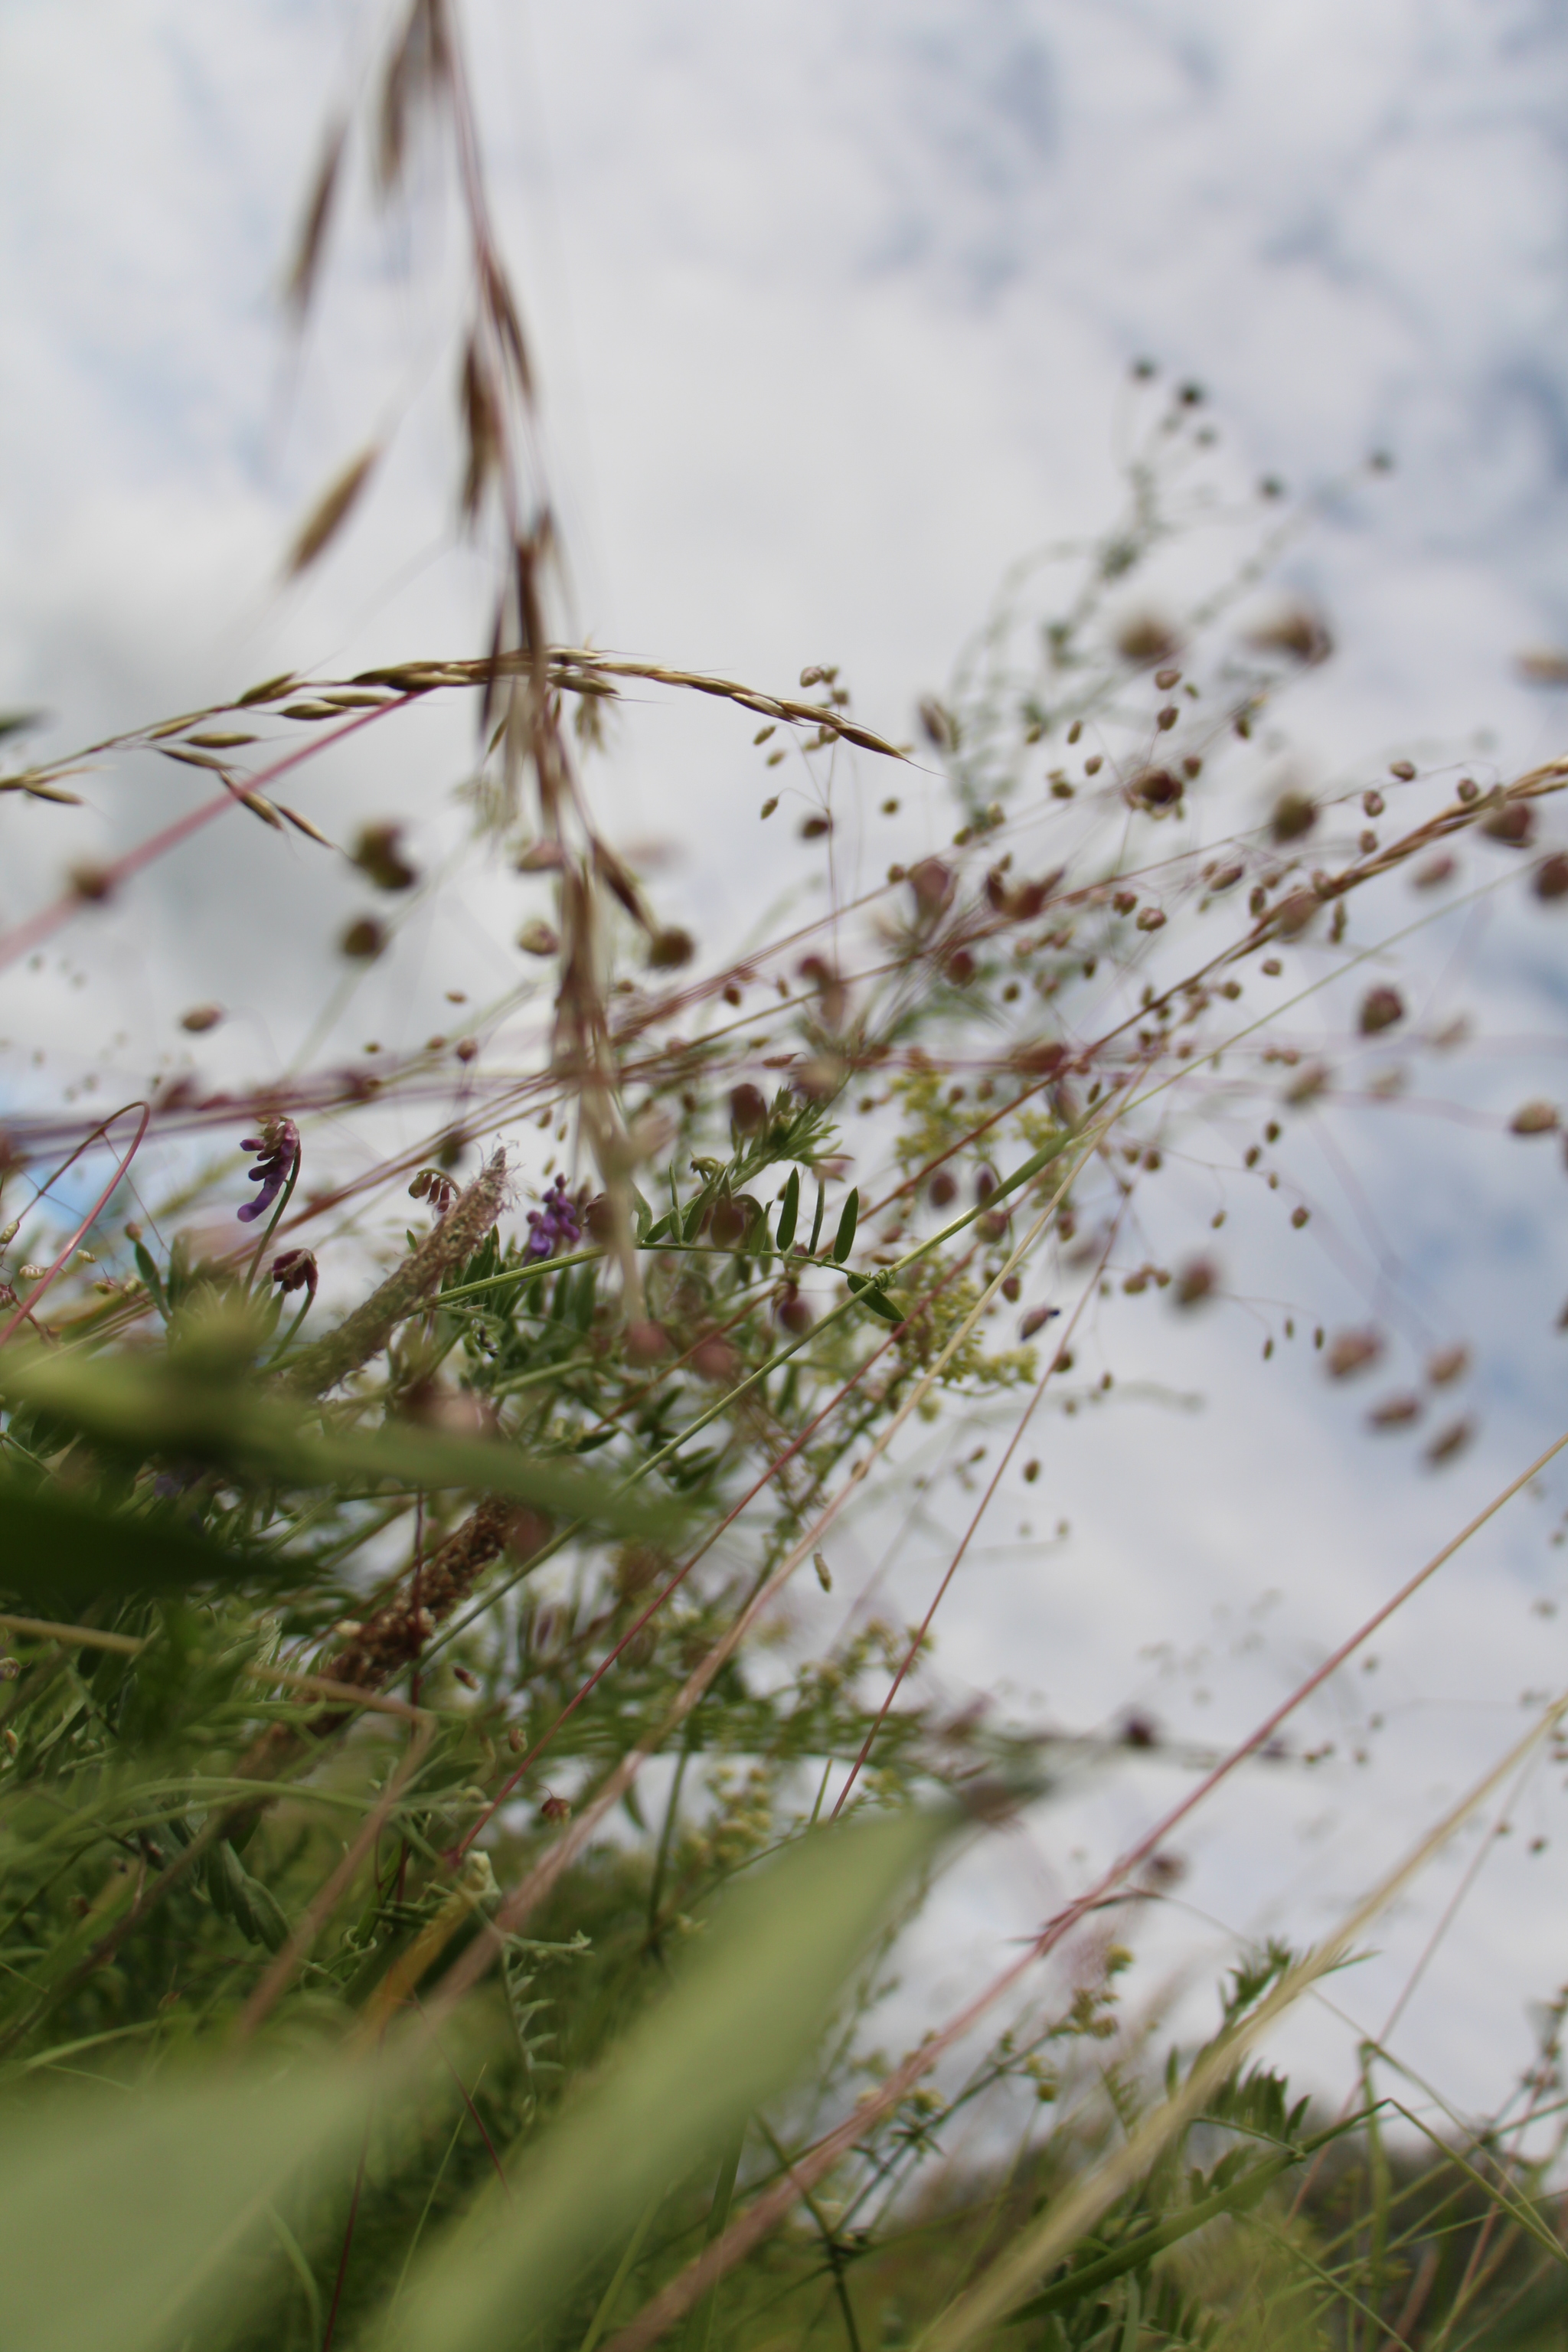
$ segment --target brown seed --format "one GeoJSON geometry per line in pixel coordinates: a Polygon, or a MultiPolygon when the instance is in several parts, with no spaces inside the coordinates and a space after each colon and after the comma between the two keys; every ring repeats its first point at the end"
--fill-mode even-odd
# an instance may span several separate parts
{"type": "Polygon", "coordinates": [[[627,1360],[637,1367],[646,1367],[654,1364],[669,1352],[669,1342],[664,1329],[656,1322],[646,1318],[631,1322],[626,1328],[625,1345],[627,1360]]]}
{"type": "Polygon", "coordinates": [[[371,961],[380,956],[387,944],[386,935],[383,926],[374,919],[366,917],[351,921],[340,937],[340,950],[344,956],[355,961],[371,961]]]}
{"type": "Polygon", "coordinates": [[[1568,895],[1568,856],[1561,853],[1555,853],[1543,859],[1536,870],[1533,882],[1534,893],[1542,902],[1550,903],[1568,895]]]}
{"type": "Polygon", "coordinates": [[[717,1247],[732,1249],[738,1246],[746,1234],[749,1220],[745,1208],[736,1199],[726,1197],[717,1202],[712,1213],[710,1230],[714,1244],[717,1247]]]}
{"type": "Polygon", "coordinates": [[[1368,1426],[1378,1432],[1391,1431],[1409,1425],[1420,1417],[1423,1409],[1421,1398],[1408,1392],[1389,1397],[1369,1411],[1368,1426]]]}
{"type": "Polygon", "coordinates": [[[1389,771],[1390,774],[1398,780],[1407,782],[1415,779],[1417,772],[1415,766],[1408,761],[1403,759],[1390,762],[1389,771]]]}
{"type": "Polygon", "coordinates": [[[1510,1131],[1520,1136],[1531,1136],[1552,1132],[1559,1126],[1559,1115],[1555,1106],[1542,1100],[1532,1100],[1521,1107],[1510,1120],[1510,1131]]]}
{"type": "Polygon", "coordinates": [[[758,1087],[748,1082],[742,1082],[731,1089],[729,1099],[731,1122],[739,1133],[752,1134],[761,1129],[766,1120],[767,1108],[765,1098],[758,1087]]]}
{"type": "Polygon", "coordinates": [[[1272,814],[1271,828],[1274,839],[1280,844],[1303,837],[1311,831],[1317,821],[1318,810],[1310,797],[1298,791],[1287,791],[1277,803],[1272,814]]]}
{"type": "Polygon", "coordinates": [[[1435,1436],[1426,1450],[1426,1460],[1435,1468],[1455,1457],[1471,1440],[1475,1433],[1474,1423],[1466,1418],[1447,1426],[1435,1436]]]}
{"type": "Polygon", "coordinates": [[[647,958],[651,968],[658,970],[677,969],[690,961],[696,951],[695,941],[688,931],[679,927],[668,927],[656,932],[649,943],[647,958]]]}
{"type": "Polygon", "coordinates": [[[1037,1479],[1041,1466],[1037,1460],[1033,1459],[1026,1464],[1022,1474],[1025,1482],[1032,1484],[1037,1479]]]}
{"type": "Polygon", "coordinates": [[[192,1008],[180,1018],[180,1027],[192,1034],[204,1034],[217,1026],[224,1017],[222,1008],[213,1003],[192,1008]]]}
{"type": "Polygon", "coordinates": [[[1359,1027],[1363,1034],[1374,1034],[1395,1024],[1404,1018],[1405,1007],[1400,994],[1393,987],[1378,986],[1369,991],[1363,1001],[1359,1015],[1359,1027]]]}
{"type": "Polygon", "coordinates": [[[1490,811],[1482,821],[1479,831],[1488,838],[1507,846],[1521,847],[1529,844],[1533,829],[1533,814],[1528,804],[1521,801],[1505,801],[1490,811]]]}
{"type": "Polygon", "coordinates": [[[1026,1342],[1047,1323],[1060,1313],[1060,1309],[1051,1306],[1041,1306],[1028,1310],[1021,1319],[1019,1329],[1020,1340],[1026,1342]]]}
{"type": "Polygon", "coordinates": [[[909,871],[907,878],[921,915],[928,918],[942,912],[951,901],[955,887],[954,877],[950,868],[939,859],[930,858],[920,862],[909,871]]]}
{"type": "Polygon", "coordinates": [[[1337,1380],[1352,1377],[1373,1364],[1382,1357],[1384,1344],[1381,1335],[1372,1329],[1347,1330],[1337,1334],[1328,1348],[1325,1368],[1330,1376],[1337,1380]]]}
{"type": "Polygon", "coordinates": [[[1116,632],[1115,646],[1123,660],[1141,668],[1168,661],[1181,651],[1181,637],[1170,623],[1151,609],[1126,615],[1116,632]]]}
{"type": "Polygon", "coordinates": [[[1439,852],[1415,868],[1412,879],[1417,888],[1430,888],[1438,887],[1449,880],[1457,870],[1455,857],[1446,853],[1439,852]]]}
{"type": "Polygon", "coordinates": [[[404,829],[398,823],[386,822],[361,827],[351,860],[378,888],[395,893],[413,887],[418,880],[417,871],[402,855],[400,844],[404,829]]]}
{"type": "Polygon", "coordinates": [[[937,1170],[931,1179],[928,1188],[928,1194],[932,1205],[939,1209],[946,1207],[955,1199],[958,1189],[956,1178],[947,1168],[937,1170]]]}
{"type": "Polygon", "coordinates": [[[1427,1379],[1435,1385],[1447,1385],[1463,1376],[1469,1365],[1469,1349],[1462,1343],[1458,1343],[1434,1354],[1428,1360],[1426,1367],[1427,1379]]]}
{"type": "Polygon", "coordinates": [[[1276,919],[1281,935],[1288,938],[1297,937],[1310,925],[1317,912],[1320,903],[1314,891],[1303,889],[1290,893],[1276,908],[1276,919]]]}
{"type": "Polygon", "coordinates": [[[741,1370],[741,1360],[732,1347],[720,1336],[712,1335],[701,1340],[692,1351],[691,1363],[699,1377],[716,1384],[733,1384],[741,1370]]]}
{"type": "Polygon", "coordinates": [[[1174,1278],[1174,1303],[1181,1308],[1194,1307],[1214,1295],[1219,1278],[1217,1269],[1210,1260],[1200,1257],[1190,1261],[1174,1278]]]}

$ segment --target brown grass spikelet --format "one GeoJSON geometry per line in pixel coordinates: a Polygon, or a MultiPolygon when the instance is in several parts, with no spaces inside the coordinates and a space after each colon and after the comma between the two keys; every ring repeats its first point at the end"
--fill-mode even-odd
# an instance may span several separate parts
{"type": "Polygon", "coordinates": [[[323,254],[347,140],[348,123],[341,115],[330,123],[304,209],[300,228],[284,283],[284,303],[300,319],[310,306],[323,254]]]}
{"type": "Polygon", "coordinates": [[[296,578],[320,557],[345,523],[369,481],[381,455],[380,445],[373,444],[350,461],[322,493],[298,532],[288,557],[284,573],[289,578],[296,578]]]}
{"type": "Polygon", "coordinates": [[[1378,1362],[1384,1350],[1384,1341],[1380,1334],[1369,1328],[1345,1330],[1336,1335],[1329,1344],[1325,1358],[1325,1370],[1334,1381],[1351,1378],[1378,1362]]]}
{"type": "Polygon", "coordinates": [[[1543,1100],[1535,1099],[1527,1102],[1518,1108],[1510,1119],[1509,1132],[1522,1137],[1531,1137],[1555,1132],[1560,1123],[1560,1115],[1555,1106],[1543,1100]]]}
{"type": "Polygon", "coordinates": [[[1406,1427],[1419,1419],[1424,1409],[1421,1399],[1413,1393],[1402,1392],[1388,1398],[1368,1411],[1368,1426],[1375,1432],[1384,1433],[1406,1427]]]}

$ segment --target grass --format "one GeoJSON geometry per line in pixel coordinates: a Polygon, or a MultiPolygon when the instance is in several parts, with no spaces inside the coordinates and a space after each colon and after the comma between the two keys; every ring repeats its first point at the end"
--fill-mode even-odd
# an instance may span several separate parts
{"type": "MultiPolygon", "coordinates": [[[[472,709],[481,753],[466,793],[474,870],[521,871],[522,979],[420,1051],[274,1076],[239,1107],[180,1077],[94,1122],[63,1103],[7,1129],[0,1465],[6,1681],[0,1687],[0,2220],[11,2342],[27,2346],[691,2347],[1408,2346],[1554,2342],[1563,2326],[1561,2003],[1546,2011],[1530,2078],[1482,2125],[1447,2114],[1374,2042],[1339,2115],[1292,2095],[1260,2046],[1533,1754],[1563,1750],[1554,1700],[1327,1935],[1242,1958],[1199,2044],[1127,1997],[1138,1916],[1168,1892],[1170,1840],[1550,1458],[1521,1474],[979,1985],[897,2056],[874,2038],[910,1925],[947,1873],[1050,1798],[1067,1769],[1106,1773],[1163,1736],[1139,1718],[1098,1736],[945,1706],[924,1666],[952,1582],[1055,1412],[1063,1443],[1104,1393],[1074,1360],[1108,1290],[1198,1319],[1227,1297],[1211,1216],[1152,1256],[1144,1204],[1170,1159],[1220,1128],[1224,1172],[1300,1232],[1314,1212],[1296,1147],[1360,1039],[1416,1036],[1400,960],[1437,916],[1394,917],[1386,887],[1477,833],[1503,850],[1502,906],[1568,896],[1568,860],[1531,848],[1557,765],[1485,787],[1398,761],[1376,784],[1277,788],[1262,822],[1231,824],[1268,773],[1275,706],[1331,649],[1321,615],[1247,603],[1303,516],[1225,506],[1221,557],[1184,604],[1127,601],[1201,525],[1211,436],[1194,388],[1148,386],[1121,514],[1100,541],[1017,567],[914,749],[863,727],[837,669],[808,669],[795,696],[565,644],[527,342],[490,214],[456,14],[418,0],[390,26],[369,117],[331,133],[288,281],[297,306],[319,295],[335,207],[361,151],[393,203],[416,128],[447,145],[472,267],[458,421],[466,524],[497,556],[491,635],[479,656],[260,681],[221,704],[0,774],[0,792],[68,803],[79,767],[150,751],[194,770],[211,796],[0,940],[13,964],[216,821],[326,838],[278,789],[338,745],[438,697],[472,709]],[[746,712],[771,823],[820,860],[818,911],[742,953],[691,939],[599,829],[587,781],[629,681],[746,712]],[[932,1449],[982,1424],[997,1453],[918,1624],[857,1612],[825,1647],[784,1638],[792,1586],[834,1580],[835,1532],[931,1510],[932,1449]],[[916,770],[942,776],[954,831],[852,893],[840,844],[916,770]],[[385,1147],[351,1171],[332,1140],[344,1107],[385,1147]],[[1304,1060],[1283,1013],[1321,999],[1325,1056],[1304,1060]],[[192,1186],[188,1139],[208,1133],[231,1155],[192,1186]],[[1309,977],[1252,1012],[1283,950],[1309,977]]],[[[375,905],[337,943],[346,989],[431,893],[388,823],[347,849],[375,905]]],[[[1413,1444],[1468,1371],[1453,1337],[1372,1418],[1413,1444]]],[[[374,451],[342,471],[295,537],[292,569],[323,561],[379,477],[374,451]]],[[[1352,1379],[1384,1349],[1378,1328],[1316,1336],[1330,1376],[1352,1379]]],[[[1468,1438],[1462,1412],[1426,1441],[1439,1464],[1468,1438]]],[[[1552,1107],[1521,1106],[1514,1132],[1548,1132],[1552,1107]]]]}

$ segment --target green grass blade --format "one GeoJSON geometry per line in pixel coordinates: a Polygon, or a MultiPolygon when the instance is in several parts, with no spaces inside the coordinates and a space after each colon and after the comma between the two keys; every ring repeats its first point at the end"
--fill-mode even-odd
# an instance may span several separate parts
{"type": "Polygon", "coordinates": [[[931,1851],[952,1817],[914,1811],[809,1834],[731,1895],[673,1992],[633,2030],[592,2091],[540,2143],[518,2174],[510,2210],[490,2191],[420,2267],[384,2339],[407,2352],[478,2352],[512,2339],[521,2310],[537,2327],[591,2263],[625,2240],[651,2199],[712,2158],[750,2111],[784,2087],[808,2055],[846,1979],[906,1880],[931,1851]]]}

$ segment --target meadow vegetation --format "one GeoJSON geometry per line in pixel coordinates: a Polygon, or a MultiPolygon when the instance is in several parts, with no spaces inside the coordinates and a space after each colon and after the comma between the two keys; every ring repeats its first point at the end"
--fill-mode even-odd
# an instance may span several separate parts
{"type": "MultiPolygon", "coordinates": [[[[1403,759],[1322,791],[1290,779],[1275,738],[1281,699],[1333,652],[1326,618],[1269,581],[1309,509],[1225,487],[1202,389],[1135,372],[1121,511],[1100,539],[1020,564],[909,744],[864,726],[838,668],[810,666],[790,694],[569,642],[528,339],[491,215],[458,19],[447,0],[412,0],[390,19],[366,116],[331,127],[287,283],[297,313],[319,300],[353,175],[399,205],[414,152],[448,166],[469,268],[456,415],[461,515],[496,567],[490,633],[470,656],[257,681],[226,700],[46,761],[12,728],[6,823],[134,751],[179,762],[211,797],[116,862],[79,862],[60,897],[0,940],[12,969],[209,823],[295,830],[355,866],[367,899],[334,946],[345,974],[375,963],[428,889],[391,819],[337,846],[296,805],[291,775],[437,697],[471,710],[470,856],[515,890],[518,988],[416,1051],[301,1069],[222,1100],[181,1076],[98,1120],[63,1103],[5,1129],[0,1756],[0,2214],[5,2342],[21,2347],[634,2347],[1342,2346],[1362,2351],[1559,2341],[1568,2304],[1559,2201],[1562,2001],[1544,2009],[1537,2065],[1483,2126],[1447,2121],[1376,2045],[1338,2113],[1292,2095],[1260,2045],[1563,1717],[1555,1701],[1330,1936],[1243,1955],[1196,2046],[1127,1992],[1141,1907],[1163,1899],[1178,1824],[1262,1750],[1289,1759],[1294,1713],[1452,1553],[1422,1566],[1303,1684],[908,2050],[882,2049],[878,2019],[908,1926],[955,1862],[1050,1798],[1061,1727],[940,1703],[921,1668],[975,1531],[1105,1398],[1074,1360],[1091,1315],[1210,1316],[1226,1293],[1222,1204],[1154,1255],[1142,1210],[1172,1155],[1198,1152],[1307,1225],[1292,1147],[1337,1072],[1285,1038],[1282,1011],[1326,992],[1351,1058],[1388,1039],[1436,1056],[1400,983],[1398,932],[1450,890],[1461,836],[1519,908],[1568,898],[1568,857],[1539,836],[1568,764],[1488,781],[1403,759]],[[677,926],[595,815],[594,765],[616,759],[617,702],[631,686],[746,712],[763,825],[792,829],[822,862],[814,910],[745,951],[677,926]],[[973,1512],[921,1622],[851,1610],[816,1652],[780,1640],[793,1584],[833,1585],[836,1525],[923,1507],[935,1435],[981,1407],[992,1435],[963,1465],[973,1512]],[[850,896],[838,847],[919,778],[939,778],[945,819],[920,854],[850,896]],[[388,1146],[370,1173],[334,1158],[332,1115],[346,1106],[388,1146]],[[1184,596],[1147,587],[1163,556],[1219,533],[1184,596]],[[505,1041],[517,1005],[548,1008],[543,1049],[521,1060],[505,1041]],[[197,1140],[227,1149],[193,1185],[197,1140]]],[[[1436,1467],[1467,1444],[1466,1347],[1454,1334],[1370,1418],[1436,1467]]],[[[291,568],[324,562],[380,478],[374,447],[354,457],[299,529],[291,568]]],[[[1279,1329],[1343,1381],[1374,1370],[1381,1329],[1316,1328],[1309,1303],[1279,1329]]],[[[1094,1771],[1161,1736],[1133,1717],[1072,1749],[1094,1771]]],[[[1555,1107],[1524,1101],[1514,1133],[1551,1135],[1555,1107]]]]}

